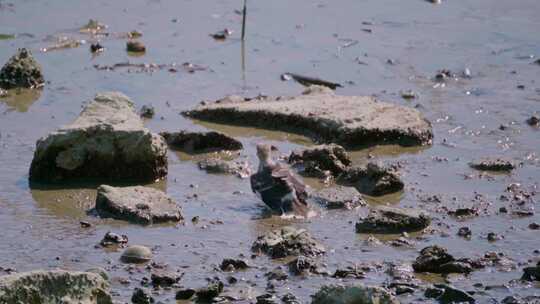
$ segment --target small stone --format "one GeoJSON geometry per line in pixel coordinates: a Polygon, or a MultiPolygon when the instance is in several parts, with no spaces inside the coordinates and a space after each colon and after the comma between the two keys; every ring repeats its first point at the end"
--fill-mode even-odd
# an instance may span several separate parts
{"type": "Polygon", "coordinates": [[[207,301],[212,299],[218,296],[223,290],[224,286],[222,282],[218,280],[212,280],[206,287],[196,290],[196,294],[199,300],[207,301]]]}
{"type": "Polygon", "coordinates": [[[219,268],[223,271],[227,271],[244,270],[248,268],[249,268],[249,266],[246,261],[238,259],[224,259],[221,264],[219,268]]]}
{"type": "Polygon", "coordinates": [[[535,222],[531,223],[530,223],[528,227],[530,228],[528,229],[535,230],[540,230],[540,224],[535,222]]]}
{"type": "Polygon", "coordinates": [[[151,281],[153,286],[169,286],[173,285],[178,282],[180,278],[177,274],[169,272],[163,271],[156,271],[151,274],[151,281]]]}
{"type": "Polygon", "coordinates": [[[416,93],[414,91],[410,90],[404,90],[406,91],[401,91],[400,93],[402,97],[403,98],[408,100],[410,99],[414,99],[418,97],[416,93]]]}
{"type": "Polygon", "coordinates": [[[280,267],[278,267],[266,273],[265,274],[268,280],[273,280],[280,281],[287,280],[288,278],[288,274],[280,267]]]}
{"type": "Polygon", "coordinates": [[[540,116],[536,115],[532,115],[528,120],[527,118],[527,122],[530,126],[534,126],[536,127],[540,125],[540,116]]]}
{"type": "Polygon", "coordinates": [[[515,167],[514,163],[509,160],[501,158],[492,157],[488,158],[485,158],[471,162],[470,165],[473,168],[478,170],[493,171],[510,171],[516,168],[515,167]]]}
{"type": "Polygon", "coordinates": [[[493,232],[489,232],[487,236],[488,241],[493,242],[497,241],[503,238],[502,236],[497,234],[493,232]]]}
{"type": "Polygon", "coordinates": [[[458,233],[457,234],[462,237],[469,238],[471,237],[472,233],[471,229],[468,227],[461,227],[458,231],[458,233]]]}
{"type": "Polygon", "coordinates": [[[100,245],[104,247],[108,247],[113,245],[117,245],[122,246],[128,243],[128,237],[125,235],[121,235],[108,231],[105,235],[101,241],[100,240],[100,245]]]}
{"type": "Polygon", "coordinates": [[[153,118],[155,114],[155,110],[153,106],[151,105],[143,105],[140,110],[139,113],[139,114],[142,118],[146,118],[149,119],[153,118]]]}
{"type": "Polygon", "coordinates": [[[145,52],[146,51],[146,47],[145,46],[142,42],[133,40],[131,40],[126,43],[126,49],[128,52],[141,53],[145,52]]]}
{"type": "Polygon", "coordinates": [[[357,189],[353,187],[348,187],[337,185],[335,186],[327,187],[321,190],[316,191],[310,195],[316,202],[324,206],[329,209],[345,209],[350,210],[362,206],[366,206],[367,203],[357,189]]]}
{"type": "Polygon", "coordinates": [[[180,289],[182,290],[178,290],[176,293],[175,299],[178,300],[188,300],[192,298],[196,293],[196,290],[194,289],[180,289]]]}
{"type": "Polygon", "coordinates": [[[271,231],[257,238],[252,247],[253,252],[263,252],[267,254],[272,258],[281,258],[289,256],[295,256],[302,255],[312,257],[324,254],[326,250],[323,245],[316,240],[305,230],[288,226],[280,229],[271,231]]]}
{"type": "Polygon", "coordinates": [[[104,48],[100,43],[90,44],[90,49],[91,53],[96,53],[105,51],[104,50],[104,48]]]}
{"type": "Polygon", "coordinates": [[[152,254],[151,250],[147,247],[138,245],[134,245],[125,249],[121,256],[121,261],[125,263],[135,263],[133,264],[144,263],[150,261],[152,258],[152,254]]]}
{"type": "Polygon", "coordinates": [[[416,211],[383,206],[380,206],[371,210],[367,217],[360,220],[356,225],[356,233],[397,233],[417,231],[424,229],[430,225],[431,221],[428,215],[423,212],[416,211]]]}
{"type": "Polygon", "coordinates": [[[357,284],[353,285],[349,285],[345,286],[341,285],[326,285],[320,288],[320,289],[313,297],[312,304],[349,304],[353,303],[372,304],[399,304],[400,302],[386,289],[379,287],[366,286],[362,284],[357,284]]]}

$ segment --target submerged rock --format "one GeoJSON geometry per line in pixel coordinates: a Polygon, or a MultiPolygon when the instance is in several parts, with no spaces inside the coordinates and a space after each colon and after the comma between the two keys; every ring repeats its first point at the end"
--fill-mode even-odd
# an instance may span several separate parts
{"type": "Polygon", "coordinates": [[[280,229],[271,231],[257,238],[252,247],[252,250],[256,252],[264,252],[272,258],[281,258],[289,256],[294,256],[303,255],[309,257],[317,256],[325,253],[325,247],[313,238],[306,230],[293,228],[294,227],[285,227],[280,229]]]}
{"type": "Polygon", "coordinates": [[[0,88],[8,89],[19,88],[38,88],[44,86],[44,79],[41,67],[33,57],[30,51],[25,48],[20,48],[15,55],[10,58],[0,71],[0,88]]]}
{"type": "Polygon", "coordinates": [[[430,144],[433,136],[431,125],[417,110],[410,108],[377,101],[373,97],[350,96],[342,96],[336,95],[329,89],[321,87],[310,87],[302,95],[288,98],[267,98],[247,99],[237,96],[229,96],[210,104],[204,104],[193,110],[182,113],[187,116],[199,119],[224,123],[298,132],[328,143],[332,142],[343,145],[350,146],[384,144],[396,143],[405,146],[430,144]]]}
{"type": "Polygon", "coordinates": [[[146,47],[145,46],[142,42],[138,41],[131,40],[126,43],[126,49],[128,52],[143,53],[146,51],[146,47]]]}
{"type": "Polygon", "coordinates": [[[384,167],[374,163],[369,163],[364,167],[351,167],[338,178],[338,182],[346,183],[354,186],[362,193],[374,196],[379,196],[400,191],[404,188],[404,184],[394,170],[384,167]]]}
{"type": "Polygon", "coordinates": [[[510,171],[515,169],[515,164],[509,160],[501,158],[484,158],[482,159],[474,161],[469,164],[472,168],[479,170],[492,171],[510,171]]]}
{"type": "Polygon", "coordinates": [[[327,271],[320,266],[315,259],[308,257],[300,256],[288,263],[289,270],[292,274],[296,275],[319,274],[327,274],[327,271]]]}
{"type": "Polygon", "coordinates": [[[399,304],[399,301],[386,289],[379,287],[366,286],[361,284],[347,286],[331,285],[323,286],[313,297],[312,304],[399,304]]]}
{"type": "Polygon", "coordinates": [[[529,118],[528,118],[526,122],[531,126],[536,127],[540,125],[540,116],[538,115],[533,115],[529,118]]]}
{"type": "Polygon", "coordinates": [[[13,274],[4,276],[0,276],[0,303],[73,303],[96,304],[113,304],[112,299],[109,293],[109,283],[98,274],[89,272],[76,272],[60,270],[46,271],[36,271],[13,274]]]}
{"type": "Polygon", "coordinates": [[[147,247],[139,245],[134,245],[129,247],[124,250],[121,256],[121,261],[125,263],[135,263],[133,264],[144,263],[150,261],[152,258],[152,251],[147,247]]]}
{"type": "Polygon", "coordinates": [[[353,209],[360,206],[364,206],[368,205],[356,188],[352,187],[348,187],[342,186],[337,185],[337,186],[328,187],[317,191],[311,194],[312,199],[329,209],[353,209]]]}
{"type": "Polygon", "coordinates": [[[227,271],[244,270],[250,267],[246,261],[239,259],[233,259],[227,258],[222,261],[220,268],[223,271],[227,271]]]}
{"type": "Polygon", "coordinates": [[[523,274],[521,279],[523,280],[530,281],[540,281],[540,262],[535,266],[531,267],[527,267],[523,269],[523,274]]]}
{"type": "Polygon", "coordinates": [[[333,176],[337,176],[345,171],[351,163],[351,159],[343,147],[335,144],[330,144],[328,145],[321,145],[298,151],[293,151],[290,155],[288,161],[292,164],[302,163],[304,173],[307,175],[313,175],[318,176],[325,171],[329,171],[333,176]]]}
{"type": "Polygon", "coordinates": [[[475,299],[467,292],[449,285],[443,284],[435,284],[433,288],[428,288],[425,293],[425,296],[429,298],[435,298],[438,302],[442,304],[461,303],[475,303],[475,299]]]}
{"type": "Polygon", "coordinates": [[[430,225],[431,221],[430,217],[426,213],[417,211],[390,207],[380,206],[373,209],[369,212],[368,216],[360,220],[356,225],[356,231],[359,233],[397,233],[417,231],[425,229],[430,225]]]}
{"type": "Polygon", "coordinates": [[[93,101],[87,105],[80,115],[72,124],[51,133],[47,136],[38,140],[30,169],[29,177],[31,182],[56,182],[76,180],[123,181],[154,181],[167,175],[167,147],[163,138],[145,128],[140,118],[136,113],[132,102],[126,95],[115,92],[97,94],[93,101]]]}
{"type": "Polygon", "coordinates": [[[165,139],[168,145],[173,148],[183,150],[189,153],[204,153],[218,151],[234,151],[243,149],[243,146],[241,142],[222,133],[213,131],[209,132],[193,132],[182,131],[178,132],[162,132],[160,133],[165,139]]]}
{"type": "Polygon", "coordinates": [[[140,186],[128,187],[114,187],[106,185],[102,185],[98,188],[95,209],[103,217],[110,217],[135,223],[146,224],[152,224],[168,222],[177,222],[183,220],[180,207],[168,196],[162,191],[147,187],[140,186]]]}
{"type": "Polygon", "coordinates": [[[247,162],[231,161],[226,160],[219,158],[206,158],[198,162],[198,168],[207,172],[207,173],[222,174],[227,174],[234,175],[241,178],[246,178],[250,176],[252,172],[251,166],[247,162]]]}
{"type": "Polygon", "coordinates": [[[103,238],[100,242],[100,245],[104,247],[114,246],[118,246],[122,247],[126,245],[128,242],[128,237],[125,235],[120,235],[109,231],[105,234],[103,238]]]}

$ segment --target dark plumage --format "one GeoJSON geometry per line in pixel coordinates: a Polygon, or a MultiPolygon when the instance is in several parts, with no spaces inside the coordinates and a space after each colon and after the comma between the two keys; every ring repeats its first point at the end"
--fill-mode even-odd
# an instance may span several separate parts
{"type": "Polygon", "coordinates": [[[252,175],[250,179],[253,192],[259,195],[263,202],[271,209],[279,214],[290,213],[306,216],[308,212],[308,206],[307,201],[308,195],[306,186],[291,170],[287,165],[279,163],[275,163],[271,158],[270,154],[271,150],[270,146],[262,144],[257,145],[257,152],[260,162],[258,171],[252,175]]]}

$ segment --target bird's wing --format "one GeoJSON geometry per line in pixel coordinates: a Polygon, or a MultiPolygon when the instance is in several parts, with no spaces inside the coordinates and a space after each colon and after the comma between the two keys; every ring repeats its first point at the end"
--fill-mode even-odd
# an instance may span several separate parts
{"type": "Polygon", "coordinates": [[[280,183],[285,184],[291,189],[291,193],[294,190],[298,197],[302,202],[307,196],[307,187],[303,182],[297,175],[292,172],[291,168],[285,165],[281,164],[277,164],[272,170],[272,176],[280,183]]]}

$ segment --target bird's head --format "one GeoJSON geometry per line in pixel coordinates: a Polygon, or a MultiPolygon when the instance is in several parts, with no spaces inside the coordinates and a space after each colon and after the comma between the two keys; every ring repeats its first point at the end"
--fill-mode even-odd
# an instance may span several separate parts
{"type": "Polygon", "coordinates": [[[257,144],[257,155],[259,159],[262,163],[269,163],[271,159],[271,146],[267,144],[265,144],[259,143],[261,144],[257,144]]]}

